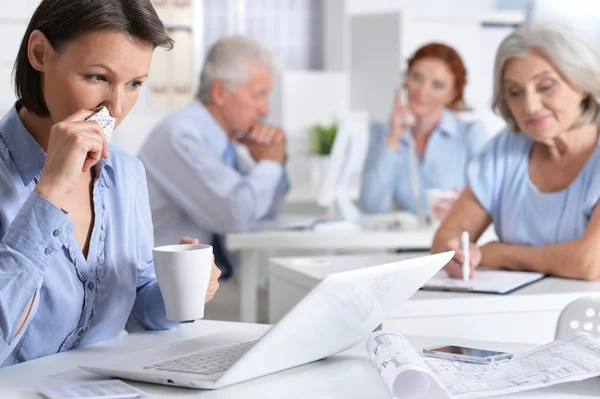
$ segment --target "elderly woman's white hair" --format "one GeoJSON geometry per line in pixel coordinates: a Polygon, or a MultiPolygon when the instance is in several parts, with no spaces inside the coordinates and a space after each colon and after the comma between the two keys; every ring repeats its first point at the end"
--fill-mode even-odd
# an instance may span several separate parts
{"type": "Polygon", "coordinates": [[[236,85],[243,83],[250,78],[250,74],[254,66],[262,66],[273,72],[275,62],[272,53],[265,48],[257,41],[248,37],[235,35],[222,38],[213,44],[209,50],[201,74],[199,88],[197,96],[201,101],[207,102],[211,102],[211,87],[214,81],[219,80],[224,81],[229,90],[233,90],[236,85]]]}
{"type": "Polygon", "coordinates": [[[578,127],[594,122],[598,122],[600,110],[598,100],[600,96],[600,53],[585,39],[568,26],[557,22],[545,22],[524,25],[514,30],[501,44],[497,52],[494,70],[494,90],[492,107],[506,122],[513,131],[517,132],[519,129],[507,104],[505,94],[503,76],[506,63],[511,59],[524,56],[529,53],[536,52],[548,60],[566,80],[582,89],[588,95],[582,104],[582,114],[574,126],[578,127]]]}

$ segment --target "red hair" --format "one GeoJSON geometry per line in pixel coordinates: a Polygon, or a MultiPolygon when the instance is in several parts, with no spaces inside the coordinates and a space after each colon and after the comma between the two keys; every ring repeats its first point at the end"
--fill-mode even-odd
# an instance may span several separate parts
{"type": "Polygon", "coordinates": [[[450,70],[455,79],[454,84],[456,92],[456,96],[455,97],[448,107],[453,110],[461,110],[465,108],[463,96],[466,83],[466,78],[467,72],[462,60],[458,53],[452,48],[443,44],[437,43],[431,43],[419,48],[408,62],[408,67],[409,71],[414,65],[418,61],[425,58],[435,58],[444,61],[450,70]]]}

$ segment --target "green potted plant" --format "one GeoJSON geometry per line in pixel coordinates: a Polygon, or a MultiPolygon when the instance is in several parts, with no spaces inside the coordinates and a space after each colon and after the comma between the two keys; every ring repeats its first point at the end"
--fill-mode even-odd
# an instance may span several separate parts
{"type": "Polygon", "coordinates": [[[311,151],[312,155],[311,168],[311,178],[313,187],[318,187],[321,183],[321,181],[328,166],[330,155],[338,128],[338,122],[336,121],[328,125],[320,124],[314,125],[311,130],[312,137],[312,145],[311,151]]]}
{"type": "Polygon", "coordinates": [[[320,156],[329,156],[332,148],[336,133],[338,129],[338,125],[337,121],[330,125],[326,125],[318,124],[314,126],[312,130],[313,134],[313,154],[320,156]]]}

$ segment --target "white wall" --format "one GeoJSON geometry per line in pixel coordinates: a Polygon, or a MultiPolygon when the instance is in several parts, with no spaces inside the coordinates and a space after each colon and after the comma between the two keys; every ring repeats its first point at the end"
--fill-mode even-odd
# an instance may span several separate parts
{"type": "Polygon", "coordinates": [[[324,10],[325,18],[325,66],[327,70],[336,71],[344,70],[350,72],[351,91],[351,109],[365,109],[376,120],[387,120],[392,100],[394,87],[401,82],[401,75],[412,52],[425,43],[433,41],[443,42],[456,48],[466,62],[469,74],[466,95],[468,105],[476,108],[476,115],[485,122],[491,135],[503,126],[502,121],[489,109],[491,96],[493,59],[498,44],[512,28],[506,24],[517,24],[523,21],[524,15],[523,11],[497,12],[496,0],[458,0],[454,1],[438,0],[328,0],[324,10]]]}
{"type": "Polygon", "coordinates": [[[0,110],[3,114],[10,107],[15,100],[15,97],[12,82],[12,68],[17,54],[21,39],[26,29],[26,24],[14,19],[9,21],[3,21],[0,25],[0,37],[2,37],[4,42],[3,50],[0,54],[0,110]]]}
{"type": "Polygon", "coordinates": [[[496,8],[495,0],[422,0],[418,1],[412,0],[347,0],[347,12],[351,15],[369,13],[377,13],[389,11],[419,9],[438,12],[455,11],[469,11],[473,12],[482,11],[490,11],[496,8]]]}
{"type": "Polygon", "coordinates": [[[347,73],[335,72],[295,71],[287,71],[278,75],[272,94],[272,108],[269,121],[282,126],[285,130],[287,135],[289,160],[288,169],[293,190],[302,189],[310,184],[311,178],[308,162],[311,136],[311,128],[316,124],[331,124],[335,119],[339,120],[349,112],[349,86],[347,73]]]}
{"type": "Polygon", "coordinates": [[[29,20],[40,0],[0,0],[0,36],[2,39],[2,51],[0,51],[0,114],[3,115],[14,102],[15,98],[12,82],[12,69],[18,50],[29,20]]]}
{"type": "Polygon", "coordinates": [[[376,14],[355,16],[351,18],[350,26],[351,32],[350,58],[351,94],[351,109],[356,110],[364,110],[369,113],[371,120],[381,121],[386,120],[390,112],[393,99],[394,89],[401,84],[401,72],[403,68],[400,55],[401,23],[401,14],[396,12],[385,14],[376,14]]]}
{"type": "Polygon", "coordinates": [[[474,108],[475,116],[484,121],[490,135],[494,134],[503,126],[503,122],[490,111],[493,79],[493,66],[496,49],[505,36],[513,29],[508,23],[517,23],[523,20],[523,13],[515,12],[451,12],[416,10],[372,14],[358,14],[351,16],[351,48],[351,109],[366,110],[371,116],[372,120],[383,121],[388,119],[392,103],[394,88],[402,83],[402,74],[405,72],[408,58],[422,45],[432,42],[440,42],[455,48],[462,57],[468,72],[465,99],[468,106],[474,108]],[[446,15],[453,14],[452,19],[446,15]]]}
{"type": "Polygon", "coordinates": [[[567,24],[574,28],[589,40],[600,45],[600,1],[578,0],[532,0],[530,19],[534,21],[559,21],[567,24]]]}
{"type": "Polygon", "coordinates": [[[280,86],[273,89],[280,91],[281,114],[277,115],[273,111],[270,118],[273,122],[282,124],[291,136],[302,137],[312,125],[319,123],[331,123],[335,119],[344,116],[349,109],[348,77],[346,73],[302,71],[285,71],[280,76],[280,86]]]}
{"type": "Polygon", "coordinates": [[[287,69],[300,70],[316,70],[321,69],[323,64],[322,38],[322,12],[329,0],[204,0],[206,15],[204,30],[206,35],[205,48],[207,48],[224,35],[237,34],[244,34],[256,39],[275,52],[287,69]]]}
{"type": "Polygon", "coordinates": [[[346,0],[325,0],[322,18],[323,30],[324,69],[328,71],[339,71],[348,70],[350,61],[349,58],[349,24],[346,15],[346,0]]]}
{"type": "MultiPolygon", "coordinates": [[[[41,0],[0,0],[0,37],[2,37],[2,51],[0,51],[0,117],[6,113],[15,100],[12,78],[12,69],[22,39],[29,21],[35,9],[41,0]]],[[[124,121],[118,128],[113,136],[112,143],[121,147],[131,153],[136,154],[152,127],[171,110],[158,107],[149,107],[147,92],[149,85],[144,85],[138,103],[124,121]]],[[[201,26],[204,14],[201,6],[195,8],[194,18],[200,22],[200,28],[194,30],[194,36],[196,43],[201,42],[203,37],[201,26]]],[[[203,56],[202,50],[199,45],[195,45],[198,50],[194,55],[195,65],[193,73],[197,76],[203,56]]],[[[200,0],[193,0],[199,2],[200,5],[200,0]]]]}
{"type": "Polygon", "coordinates": [[[496,0],[495,5],[497,9],[504,10],[518,10],[525,11],[527,8],[531,0],[496,0]]]}
{"type": "Polygon", "coordinates": [[[115,131],[112,137],[111,143],[134,155],[136,155],[151,131],[171,110],[165,108],[147,109],[140,105],[136,105],[115,131]]]}
{"type": "MultiPolygon", "coordinates": [[[[348,33],[349,25],[346,16],[367,13],[377,13],[387,10],[398,10],[402,8],[416,10],[434,10],[438,13],[461,10],[475,11],[493,9],[496,5],[494,0],[424,0],[418,1],[406,0],[324,0],[324,16],[325,33],[324,31],[325,61],[327,70],[339,72],[348,71],[350,66],[350,53],[348,49],[350,39],[348,33]]],[[[0,54],[0,113],[4,113],[14,101],[11,73],[16,53],[30,16],[40,0],[0,0],[0,34],[3,38],[3,50],[0,54]]],[[[340,80],[334,77],[330,80],[331,75],[323,74],[319,85],[286,83],[290,87],[296,87],[297,92],[287,91],[295,94],[288,95],[287,99],[280,98],[273,103],[275,119],[279,108],[286,107],[286,116],[279,114],[283,125],[291,132],[297,131],[298,127],[293,115],[297,113],[299,119],[319,121],[314,112],[316,104],[323,104],[319,100],[328,98],[327,95],[312,96],[305,90],[312,86],[318,94],[326,87],[332,87],[340,84],[340,80]],[[279,104],[280,100],[294,103],[294,111],[290,111],[290,106],[279,104]]],[[[166,109],[148,109],[144,91],[138,104],[114,136],[114,142],[134,154],[142,143],[151,127],[167,113],[166,109]]],[[[390,71],[389,90],[381,95],[390,98],[397,74],[390,71]]],[[[344,89],[340,86],[338,94],[349,93],[348,88],[344,89]]],[[[288,79],[296,79],[300,83],[303,78],[299,75],[293,76],[288,79]]],[[[342,109],[349,105],[341,106],[335,103],[331,108],[342,109]]],[[[199,13],[195,18],[203,21],[203,13],[199,13]]],[[[195,29],[202,39],[203,29],[195,29]]],[[[387,99],[384,108],[387,113],[389,107],[387,99]]],[[[321,107],[318,111],[325,111],[328,107],[321,107]]]]}
{"type": "Polygon", "coordinates": [[[324,0],[323,18],[324,32],[324,66],[325,70],[337,71],[350,69],[349,45],[349,28],[348,17],[360,15],[379,14],[394,12],[419,12],[430,15],[448,16],[448,14],[461,15],[469,14],[474,15],[483,13],[492,12],[497,9],[496,0],[456,0],[452,1],[442,0],[422,0],[418,1],[410,0],[324,0]]]}

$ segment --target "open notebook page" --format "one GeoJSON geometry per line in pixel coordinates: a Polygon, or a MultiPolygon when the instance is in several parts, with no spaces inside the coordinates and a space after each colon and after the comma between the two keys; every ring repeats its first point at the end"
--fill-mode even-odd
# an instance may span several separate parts
{"type": "Polygon", "coordinates": [[[509,271],[499,270],[488,270],[482,269],[476,271],[475,277],[465,283],[462,279],[454,279],[449,277],[444,271],[440,271],[425,284],[422,288],[428,290],[442,290],[486,293],[505,294],[543,278],[544,274],[532,272],[509,271]]]}

